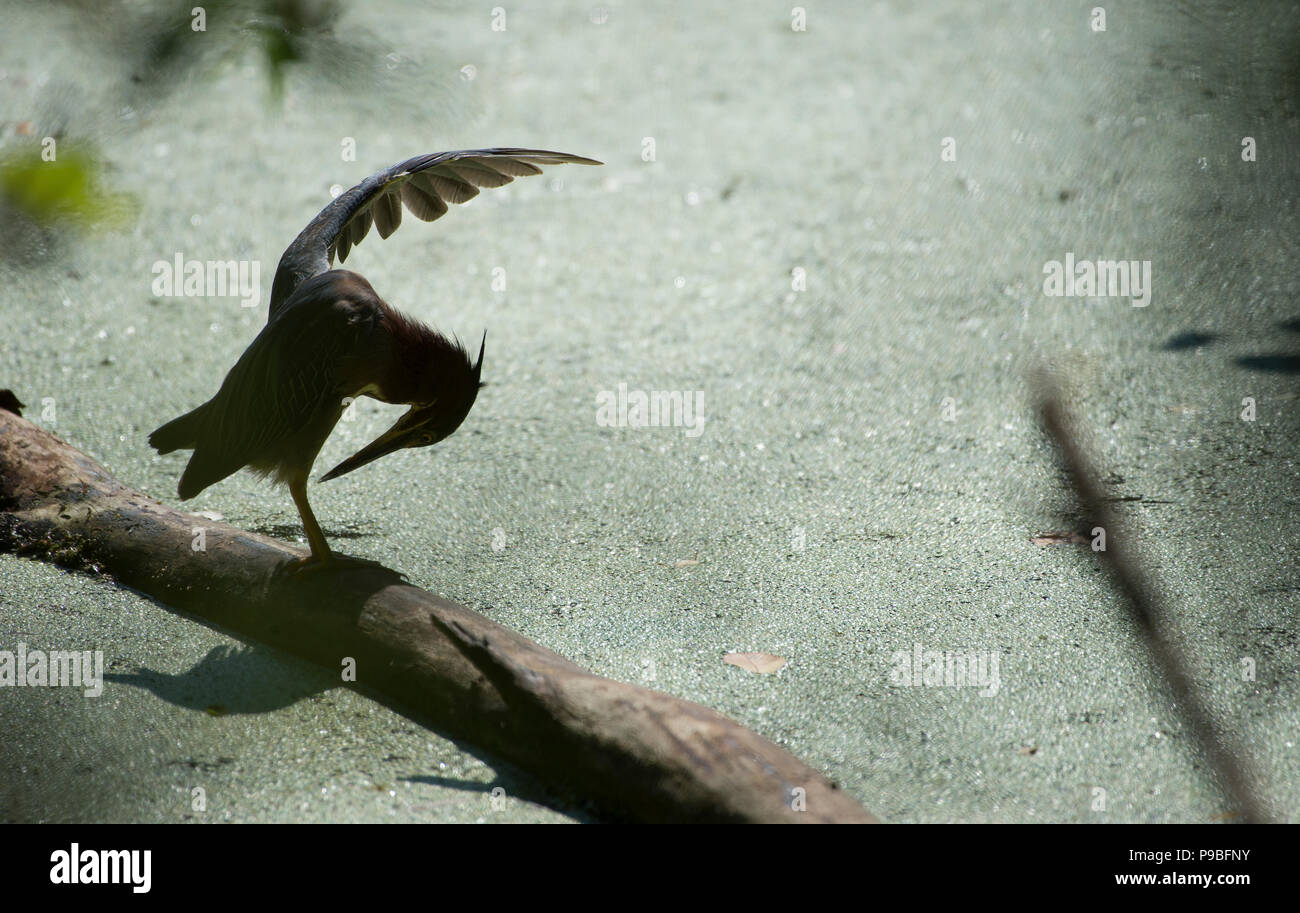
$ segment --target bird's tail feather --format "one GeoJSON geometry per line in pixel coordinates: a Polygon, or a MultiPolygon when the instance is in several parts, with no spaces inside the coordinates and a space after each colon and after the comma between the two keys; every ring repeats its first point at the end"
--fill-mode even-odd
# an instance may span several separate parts
{"type": "Polygon", "coordinates": [[[232,465],[214,462],[213,452],[209,450],[197,450],[191,458],[178,483],[178,495],[183,501],[193,497],[207,487],[231,475],[240,468],[239,464],[232,465]]]}
{"type": "Polygon", "coordinates": [[[154,431],[148,438],[148,444],[161,454],[166,454],[179,449],[193,449],[197,446],[199,430],[202,426],[202,415],[207,403],[165,424],[154,431]]]}

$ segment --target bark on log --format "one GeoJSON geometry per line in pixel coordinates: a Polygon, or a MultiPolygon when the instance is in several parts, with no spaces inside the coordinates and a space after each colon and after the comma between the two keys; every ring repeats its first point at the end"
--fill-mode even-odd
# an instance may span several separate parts
{"type": "Polygon", "coordinates": [[[344,656],[356,659],[359,681],[421,713],[440,732],[478,745],[552,784],[592,800],[604,814],[637,821],[874,822],[874,818],[834,784],[784,750],[708,708],[644,688],[597,677],[551,651],[463,607],[406,584],[396,573],[379,567],[290,575],[284,563],[303,554],[275,540],[175,510],[122,485],[92,459],[43,429],[0,406],[0,550],[104,576],[244,636],[277,646],[337,671],[344,656]],[[191,550],[195,527],[205,529],[206,551],[191,550]]]}

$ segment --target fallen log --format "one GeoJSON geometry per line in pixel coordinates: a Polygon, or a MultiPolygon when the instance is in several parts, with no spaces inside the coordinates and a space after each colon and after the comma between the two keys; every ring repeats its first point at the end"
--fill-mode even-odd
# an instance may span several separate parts
{"type": "Polygon", "coordinates": [[[641,687],[601,678],[507,628],[404,582],[399,574],[379,566],[289,574],[286,563],[304,554],[276,540],[172,509],[118,482],[96,461],[20,415],[17,398],[0,390],[0,550],[104,577],[247,638],[273,645],[337,671],[346,658],[354,659],[358,682],[410,708],[439,731],[493,752],[547,783],[592,801],[606,815],[635,821],[800,822],[875,822],[873,817],[836,785],[779,747],[706,707],[641,687]]]}

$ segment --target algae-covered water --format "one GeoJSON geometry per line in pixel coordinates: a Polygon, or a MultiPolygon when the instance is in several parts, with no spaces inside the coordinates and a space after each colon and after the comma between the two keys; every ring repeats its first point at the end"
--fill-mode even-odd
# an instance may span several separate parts
{"type": "MultiPolygon", "coordinates": [[[[133,83],[106,25],[77,6],[5,6],[0,34],[0,151],[27,154],[46,136],[95,150],[104,192],[134,200],[126,220],[45,240],[17,234],[0,264],[0,377],[42,422],[136,488],[173,503],[184,454],[154,455],[149,431],[209,397],[263,322],[280,252],[335,191],[416,153],[458,148],[525,145],[597,157],[603,168],[562,167],[483,195],[428,226],[411,219],[387,242],[372,234],[347,260],[389,303],[469,342],[488,332],[482,394],[455,436],[311,488],[312,504],[336,549],[381,562],[606,676],[635,681],[714,707],[790,749],[887,821],[1204,822],[1230,815],[1089,546],[1037,544],[1037,535],[1073,530],[1071,500],[1033,415],[1026,377],[1043,360],[1067,376],[1075,409],[1212,712],[1251,754],[1275,817],[1300,815],[1296,607],[1297,174],[1296,11],[1288,4],[1128,4],[1096,32],[1086,3],[809,4],[803,23],[778,5],[532,3],[526,8],[375,2],[349,6],[332,34],[285,67],[278,99],[262,50],[214,16],[160,83],[133,83]],[[1066,260],[1150,262],[1149,298],[1044,294],[1044,277],[1066,260]],[[257,263],[259,295],[159,295],[155,264],[176,259],[257,263]],[[997,658],[998,688],[908,686],[894,672],[917,650],[997,658]],[[693,422],[639,424],[616,405],[634,394],[681,395],[693,422]],[[754,674],[722,661],[729,651],[770,652],[788,661],[776,674],[754,674]]],[[[0,688],[0,818],[12,821],[556,821],[587,817],[524,773],[448,739],[304,662],[202,625],[133,592],[12,556],[0,556],[0,648],[103,650],[108,676],[101,697],[55,688],[0,688]]],[[[243,527],[303,542],[289,494],[242,472],[184,504],[243,527]]],[[[321,472],[381,432],[402,409],[364,399],[324,446],[321,472]]]]}

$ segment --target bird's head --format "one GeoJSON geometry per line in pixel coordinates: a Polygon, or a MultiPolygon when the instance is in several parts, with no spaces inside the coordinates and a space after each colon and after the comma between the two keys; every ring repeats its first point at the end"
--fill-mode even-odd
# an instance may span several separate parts
{"type": "Polygon", "coordinates": [[[439,442],[454,433],[462,423],[475,402],[481,384],[480,377],[486,337],[484,333],[477,361],[471,362],[468,353],[457,343],[446,343],[450,350],[445,357],[425,362],[430,372],[428,401],[416,403],[385,433],[321,477],[322,482],[338,477],[399,449],[430,446],[439,442]]]}

